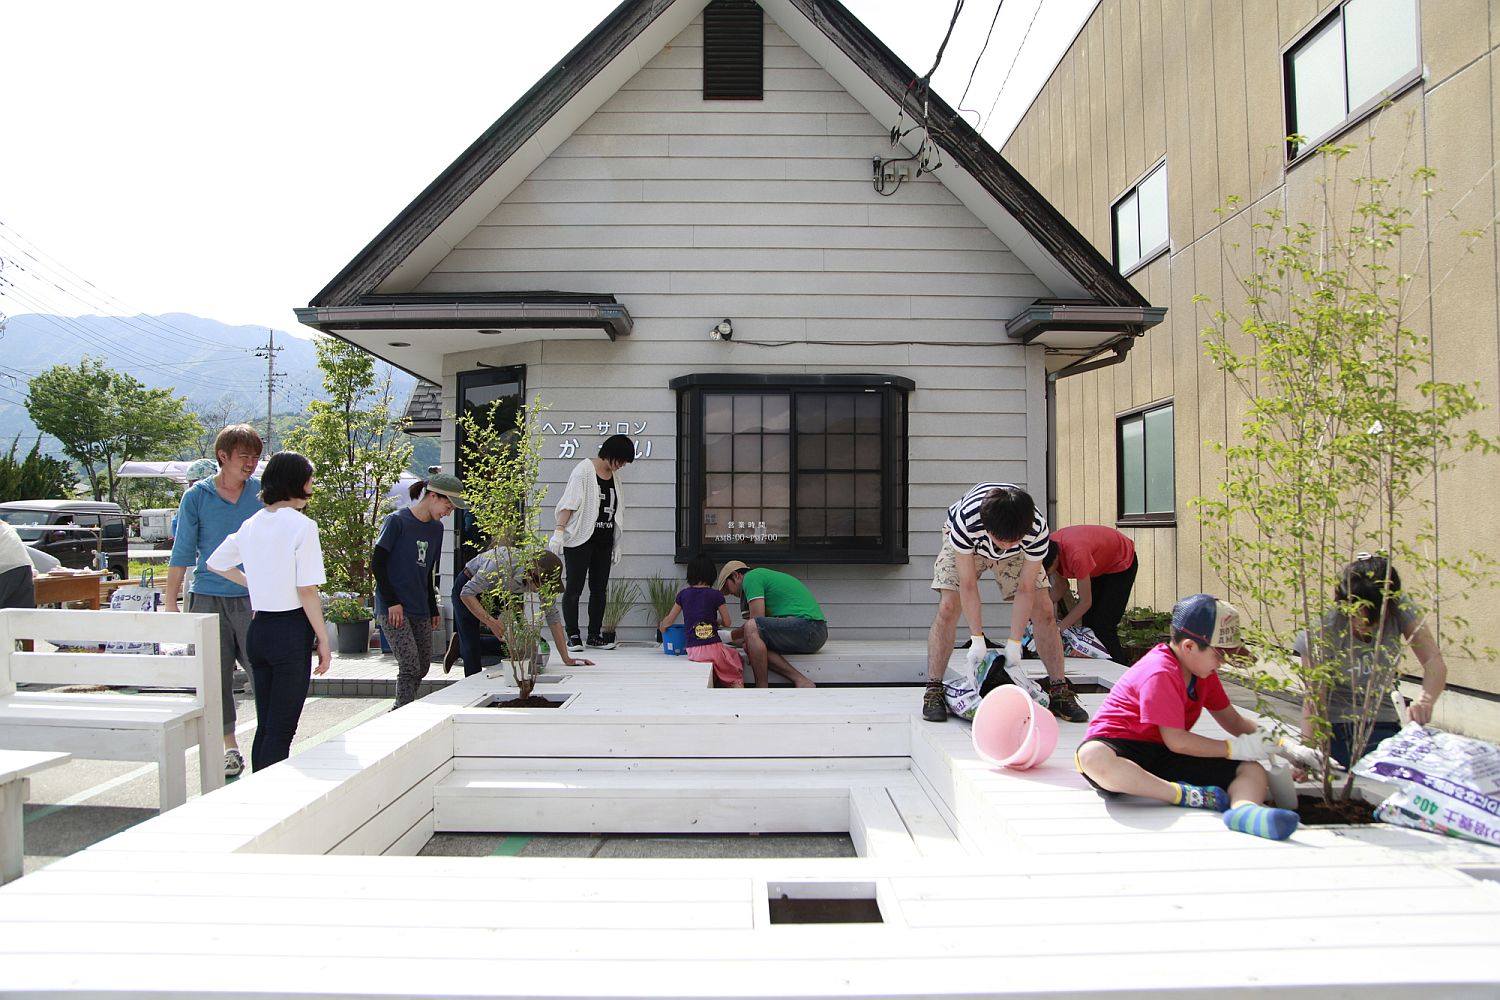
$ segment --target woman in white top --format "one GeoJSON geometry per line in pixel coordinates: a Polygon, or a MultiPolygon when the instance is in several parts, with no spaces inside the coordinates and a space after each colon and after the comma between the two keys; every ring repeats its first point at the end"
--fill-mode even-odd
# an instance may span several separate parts
{"type": "Polygon", "coordinates": [[[581,460],[573,470],[556,507],[556,526],[547,548],[563,560],[567,572],[562,602],[568,650],[575,653],[585,649],[579,626],[579,602],[586,580],[590,590],[588,647],[615,649],[613,636],[603,636],[603,618],[611,566],[620,559],[624,522],[623,509],[616,473],[635,458],[635,445],[628,436],[616,434],[602,442],[597,458],[581,460]]]}
{"type": "Polygon", "coordinates": [[[251,753],[252,770],[258,771],[288,757],[310,684],[309,666],[316,638],[317,674],[327,673],[331,662],[330,647],[318,589],[326,579],[317,525],[303,513],[313,487],[313,465],[296,452],[279,452],[270,458],[261,480],[262,510],[250,517],[208,557],[208,568],[248,589],[254,616],[249,627],[247,642],[257,714],[257,726],[251,753]]]}

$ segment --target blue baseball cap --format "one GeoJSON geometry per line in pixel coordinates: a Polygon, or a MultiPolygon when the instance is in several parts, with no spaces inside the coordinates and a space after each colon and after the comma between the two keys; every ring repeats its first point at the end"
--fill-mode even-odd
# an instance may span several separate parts
{"type": "Polygon", "coordinates": [[[1239,649],[1243,647],[1240,629],[1240,613],[1231,605],[1209,594],[1199,593],[1179,600],[1172,610],[1171,625],[1174,632],[1181,632],[1203,645],[1227,649],[1239,649]]]}

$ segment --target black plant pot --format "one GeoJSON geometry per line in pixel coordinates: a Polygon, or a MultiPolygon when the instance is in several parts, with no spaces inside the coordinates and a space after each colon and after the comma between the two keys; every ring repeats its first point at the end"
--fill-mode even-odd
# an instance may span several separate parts
{"type": "Polygon", "coordinates": [[[335,649],[339,654],[354,654],[367,652],[369,648],[371,621],[367,619],[359,621],[335,623],[336,632],[335,649]]]}

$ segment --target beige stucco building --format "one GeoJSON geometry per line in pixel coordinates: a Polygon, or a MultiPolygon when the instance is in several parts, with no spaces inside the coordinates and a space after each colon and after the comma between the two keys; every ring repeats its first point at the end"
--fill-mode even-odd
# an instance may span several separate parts
{"type": "MultiPolygon", "coordinates": [[[[1321,140],[1375,147],[1375,170],[1387,170],[1399,154],[1437,170],[1436,193],[1412,220],[1427,244],[1417,272],[1415,328],[1431,336],[1433,377],[1475,383],[1487,407],[1479,423],[1490,436],[1498,432],[1497,246],[1492,225],[1500,206],[1497,178],[1500,10],[1484,0],[1101,0],[1002,152],[1155,305],[1169,307],[1165,322],[1144,334],[1121,363],[1057,383],[1055,524],[1112,523],[1135,538],[1141,563],[1135,602],[1166,609],[1177,596],[1215,587],[1191,499],[1214,492],[1224,464],[1207,443],[1233,438],[1238,420],[1237,392],[1205,358],[1199,335],[1211,318],[1196,293],[1230,305],[1243,300],[1232,272],[1247,223],[1268,208],[1306,205],[1323,168],[1312,149],[1321,140]],[[1462,230],[1489,228],[1470,253],[1462,230]],[[1238,211],[1216,212],[1233,196],[1242,199],[1238,211]],[[1298,149],[1284,141],[1292,133],[1311,140],[1298,149]]],[[[1464,460],[1433,484],[1440,551],[1500,550],[1500,467],[1494,458],[1464,460]]],[[[1438,723],[1494,738],[1500,735],[1500,671],[1491,657],[1466,658],[1449,648],[1450,694],[1441,701],[1438,723]]],[[[1491,591],[1462,607],[1483,647],[1500,635],[1500,591],[1491,591]]]]}

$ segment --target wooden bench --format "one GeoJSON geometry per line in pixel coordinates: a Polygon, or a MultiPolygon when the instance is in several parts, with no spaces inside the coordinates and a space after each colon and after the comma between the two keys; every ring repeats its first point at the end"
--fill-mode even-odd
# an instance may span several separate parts
{"type": "Polygon", "coordinates": [[[8,749],[64,751],[85,759],[156,761],[159,767],[160,809],[164,812],[187,801],[185,754],[188,748],[197,745],[202,792],[223,786],[221,683],[218,626],[215,615],[95,611],[0,609],[0,746],[8,749]],[[191,655],[142,655],[15,651],[17,640],[34,640],[41,649],[49,639],[88,642],[118,641],[191,644],[191,655]],[[189,690],[189,695],[17,690],[17,685],[99,685],[189,690]]]}

